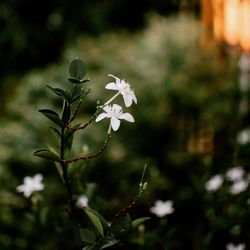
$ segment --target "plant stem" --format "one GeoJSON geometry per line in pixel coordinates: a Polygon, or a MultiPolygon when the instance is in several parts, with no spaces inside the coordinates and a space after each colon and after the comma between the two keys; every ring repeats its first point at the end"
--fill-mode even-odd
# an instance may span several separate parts
{"type": "MultiPolygon", "coordinates": [[[[72,197],[72,192],[68,176],[67,171],[67,164],[63,161],[60,162],[62,168],[63,174],[63,178],[64,184],[66,188],[68,195],[68,199],[69,207],[70,209],[68,211],[71,217],[74,218],[74,203],[72,197]]],[[[60,153],[61,159],[64,159],[64,137],[65,127],[63,126],[61,130],[61,138],[60,153]]]]}

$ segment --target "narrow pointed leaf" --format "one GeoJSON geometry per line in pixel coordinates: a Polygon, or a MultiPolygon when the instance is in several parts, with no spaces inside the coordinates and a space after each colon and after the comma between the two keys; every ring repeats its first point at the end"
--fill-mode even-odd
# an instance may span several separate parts
{"type": "Polygon", "coordinates": [[[59,96],[64,98],[67,102],[70,102],[70,93],[67,93],[69,92],[63,90],[63,89],[58,88],[54,88],[48,85],[46,86],[54,93],[59,96]]]}
{"type": "Polygon", "coordinates": [[[40,112],[44,115],[50,120],[54,123],[61,127],[63,126],[63,122],[62,121],[57,113],[51,110],[47,109],[43,109],[38,111],[40,112]]]}
{"type": "Polygon", "coordinates": [[[33,153],[36,156],[49,160],[58,162],[61,161],[60,157],[56,154],[50,150],[46,149],[40,149],[42,150],[38,150],[33,153]]]}
{"type": "Polygon", "coordinates": [[[60,176],[62,181],[64,182],[63,171],[61,164],[58,162],[54,162],[58,172],[60,176]]]}
{"type": "Polygon", "coordinates": [[[146,221],[150,219],[150,217],[143,217],[136,219],[132,221],[132,229],[136,229],[138,226],[142,224],[146,221]]]}
{"type": "Polygon", "coordinates": [[[104,249],[115,245],[119,243],[120,242],[116,239],[112,237],[105,237],[102,241],[101,243],[102,245],[100,249],[104,249]]]}
{"type": "Polygon", "coordinates": [[[69,121],[70,117],[71,111],[70,105],[66,102],[64,100],[64,104],[62,116],[62,120],[64,123],[65,124],[69,121]]]}
{"type": "Polygon", "coordinates": [[[88,245],[81,249],[84,250],[90,250],[94,249],[96,244],[91,244],[93,245],[88,245]]]}
{"type": "Polygon", "coordinates": [[[98,217],[104,227],[108,227],[108,223],[104,217],[99,213],[97,211],[90,208],[87,209],[90,211],[98,217]]]}
{"type": "Polygon", "coordinates": [[[104,237],[103,227],[101,222],[99,218],[89,209],[87,208],[85,208],[83,209],[93,224],[97,230],[99,234],[103,237],[104,237]]]}

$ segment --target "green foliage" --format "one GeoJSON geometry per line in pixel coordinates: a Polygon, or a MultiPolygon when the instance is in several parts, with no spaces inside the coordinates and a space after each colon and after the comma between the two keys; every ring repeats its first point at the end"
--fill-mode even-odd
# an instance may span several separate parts
{"type": "MultiPolygon", "coordinates": [[[[203,185],[214,174],[225,173],[230,166],[241,165],[249,173],[249,142],[241,145],[237,139],[241,131],[249,128],[249,114],[240,113],[241,100],[250,96],[239,89],[237,64],[238,60],[238,53],[221,58],[216,47],[200,47],[201,29],[198,21],[185,16],[167,19],[162,17],[153,16],[147,28],[136,34],[118,33],[109,33],[99,37],[82,36],[78,38],[78,42],[66,50],[62,62],[40,71],[33,71],[19,79],[19,83],[6,104],[6,117],[1,117],[0,161],[0,194],[1,202],[0,219],[1,223],[0,242],[1,249],[7,250],[18,249],[88,249],[113,244],[113,248],[146,249],[224,249],[228,242],[246,242],[249,234],[249,189],[237,195],[230,194],[229,189],[230,183],[225,182],[218,192],[208,193],[203,185]],[[173,199],[175,212],[168,216],[161,218],[152,215],[150,219],[133,230],[136,219],[131,220],[131,233],[121,241],[113,235],[105,235],[109,228],[98,216],[104,231],[104,239],[100,236],[92,222],[82,210],[77,210],[84,220],[83,228],[88,228],[95,234],[98,242],[87,246],[79,245],[80,239],[70,219],[65,216],[65,198],[61,180],[54,178],[55,169],[51,166],[52,162],[29,156],[40,144],[44,149],[50,143],[57,146],[61,135],[60,126],[51,121],[55,129],[56,141],[47,127],[48,121],[35,110],[34,106],[39,108],[45,106],[58,107],[58,97],[71,104],[71,113],[79,101],[80,88],[75,90],[75,103],[70,102],[74,86],[66,81],[65,86],[70,87],[69,99],[57,94],[53,95],[41,87],[52,79],[56,84],[65,82],[65,70],[72,55],[78,55],[79,51],[83,53],[88,65],[88,75],[92,77],[91,87],[94,91],[82,98],[84,113],[78,113],[85,121],[90,119],[96,107],[95,96],[103,96],[103,74],[112,73],[117,76],[123,72],[122,78],[130,79],[137,93],[138,105],[133,111],[136,119],[133,127],[123,127],[118,135],[112,136],[112,142],[105,153],[93,161],[72,163],[68,167],[68,174],[76,196],[85,192],[90,199],[90,206],[95,211],[101,212],[106,221],[112,221],[114,212],[130,203],[131,194],[137,193],[133,184],[139,182],[138,173],[146,162],[148,166],[147,176],[149,187],[140,204],[129,211],[131,218],[149,217],[149,209],[157,199],[173,199]],[[42,202],[50,212],[42,212],[42,216],[37,212],[37,217],[44,219],[34,221],[23,216],[23,212],[30,209],[28,202],[23,201],[13,188],[20,183],[20,177],[38,171],[47,175],[46,188],[42,194],[45,198],[42,202]]],[[[66,150],[67,156],[71,157],[80,152],[84,155],[92,151],[102,143],[106,128],[94,126],[88,128],[90,133],[74,134],[74,143],[70,153],[66,150]]],[[[63,179],[62,167],[57,161],[56,164],[63,179]]],[[[75,124],[81,124],[83,119],[75,118],[75,124]]]]}
{"type": "Polygon", "coordinates": [[[33,154],[36,156],[49,160],[59,162],[61,160],[59,156],[53,152],[47,149],[42,149],[35,151],[33,154]]]}
{"type": "Polygon", "coordinates": [[[40,112],[47,117],[47,118],[60,127],[64,126],[63,125],[63,121],[62,121],[59,116],[55,111],[47,109],[43,109],[38,111],[40,112]]]}
{"type": "Polygon", "coordinates": [[[128,213],[124,213],[126,214],[123,214],[112,223],[109,229],[109,231],[119,239],[122,238],[127,235],[130,230],[132,225],[131,223],[131,219],[129,214],[128,213]]]}
{"type": "Polygon", "coordinates": [[[68,79],[71,83],[78,84],[82,83],[84,82],[83,78],[86,74],[86,67],[84,63],[79,59],[74,59],[70,64],[69,69],[69,73],[70,77],[68,79]]]}
{"type": "Polygon", "coordinates": [[[84,211],[87,215],[95,227],[98,233],[103,237],[104,237],[104,233],[102,224],[100,220],[93,211],[87,208],[84,208],[84,211]]]}

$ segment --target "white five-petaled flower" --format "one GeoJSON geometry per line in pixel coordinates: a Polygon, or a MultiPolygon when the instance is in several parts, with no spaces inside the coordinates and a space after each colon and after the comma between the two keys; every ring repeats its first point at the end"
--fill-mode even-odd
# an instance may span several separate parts
{"type": "Polygon", "coordinates": [[[131,89],[130,84],[129,84],[123,80],[122,80],[117,77],[113,75],[110,74],[108,75],[114,78],[115,78],[116,82],[112,82],[108,83],[105,87],[107,89],[113,90],[117,90],[123,97],[124,102],[126,107],[130,107],[132,105],[133,101],[136,103],[137,103],[137,99],[135,95],[133,90],[131,89]]]}
{"type": "Polygon", "coordinates": [[[174,202],[170,200],[163,202],[165,201],[159,200],[157,200],[154,205],[154,206],[150,208],[150,212],[154,214],[158,217],[164,217],[166,215],[170,214],[174,212],[173,203],[174,202]]]}
{"type": "Polygon", "coordinates": [[[229,243],[226,245],[226,249],[229,250],[244,250],[246,246],[244,245],[246,244],[242,243],[237,245],[231,244],[233,243],[229,243]]]}
{"type": "Polygon", "coordinates": [[[120,125],[120,120],[123,119],[129,122],[134,122],[134,120],[133,116],[129,113],[123,113],[122,108],[122,107],[116,104],[114,104],[111,106],[109,105],[104,107],[103,109],[105,112],[98,115],[96,119],[96,122],[98,122],[103,119],[106,118],[110,118],[110,123],[113,130],[116,131],[119,129],[120,125]]]}
{"type": "Polygon", "coordinates": [[[35,176],[31,177],[28,176],[24,177],[23,184],[16,187],[16,191],[19,192],[23,192],[23,195],[27,198],[31,196],[33,192],[38,191],[40,191],[44,189],[44,184],[42,183],[43,177],[41,174],[36,174],[35,176]]]}
{"type": "Polygon", "coordinates": [[[213,176],[205,183],[205,189],[208,191],[212,192],[217,190],[221,187],[223,182],[223,178],[222,175],[218,174],[213,176]]]}
{"type": "Polygon", "coordinates": [[[89,200],[87,196],[83,194],[84,195],[80,195],[77,200],[76,203],[76,207],[79,208],[83,208],[88,206],[88,202],[89,200]]]}

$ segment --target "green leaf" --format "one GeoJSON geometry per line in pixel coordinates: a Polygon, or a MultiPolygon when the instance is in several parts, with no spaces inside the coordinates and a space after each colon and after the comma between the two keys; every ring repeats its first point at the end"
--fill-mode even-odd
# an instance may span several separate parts
{"type": "Polygon", "coordinates": [[[103,227],[101,222],[97,215],[94,213],[92,212],[94,211],[88,208],[85,208],[83,209],[95,227],[100,235],[103,237],[104,237],[103,227]]]}
{"type": "Polygon", "coordinates": [[[49,160],[58,162],[61,161],[60,157],[56,154],[50,150],[46,149],[40,149],[42,150],[38,150],[33,153],[36,156],[49,160]]]}
{"type": "Polygon", "coordinates": [[[58,88],[54,88],[48,85],[47,86],[52,92],[61,97],[63,97],[63,99],[64,99],[69,103],[71,98],[70,95],[70,93],[66,91],[65,91],[62,89],[58,88]]]}
{"type": "Polygon", "coordinates": [[[60,176],[63,182],[64,182],[63,171],[61,164],[59,162],[55,162],[55,165],[60,176]]]}
{"type": "Polygon", "coordinates": [[[80,231],[80,237],[82,241],[88,244],[92,244],[95,243],[96,239],[96,236],[94,232],[86,228],[81,228],[80,231]]]}
{"type": "Polygon", "coordinates": [[[95,210],[94,210],[90,208],[87,209],[90,211],[98,217],[104,227],[108,227],[108,223],[102,215],[95,210]]]}
{"type": "Polygon", "coordinates": [[[70,105],[65,101],[64,100],[64,104],[62,116],[62,120],[64,123],[65,124],[69,121],[70,117],[71,111],[70,105]]]}
{"type": "Polygon", "coordinates": [[[68,79],[71,83],[76,84],[81,84],[85,82],[85,80],[80,80],[72,77],[68,77],[68,79]]]}
{"type": "Polygon", "coordinates": [[[108,230],[109,231],[115,235],[116,237],[120,238],[125,236],[130,231],[131,227],[131,219],[129,214],[128,213],[124,213],[126,214],[123,214],[119,217],[117,219],[111,226],[108,230]]]}
{"type": "Polygon", "coordinates": [[[71,79],[77,81],[73,83],[80,83],[84,81],[85,80],[82,80],[86,73],[86,67],[83,61],[78,58],[76,59],[75,59],[70,63],[69,70],[69,79],[71,79]]]}
{"type": "Polygon", "coordinates": [[[101,244],[101,248],[99,249],[104,249],[115,245],[119,243],[120,242],[116,239],[112,237],[104,237],[106,238],[102,239],[101,244]]]}
{"type": "Polygon", "coordinates": [[[44,115],[50,120],[56,124],[60,127],[64,126],[63,125],[63,123],[58,114],[54,111],[47,109],[42,109],[38,111],[40,112],[44,115]]]}
{"type": "Polygon", "coordinates": [[[94,249],[96,244],[92,244],[94,245],[89,245],[85,246],[82,250],[90,250],[94,249]]]}
{"type": "Polygon", "coordinates": [[[136,229],[138,226],[142,224],[146,221],[150,219],[150,217],[143,217],[136,219],[132,221],[132,229],[136,229]]]}

